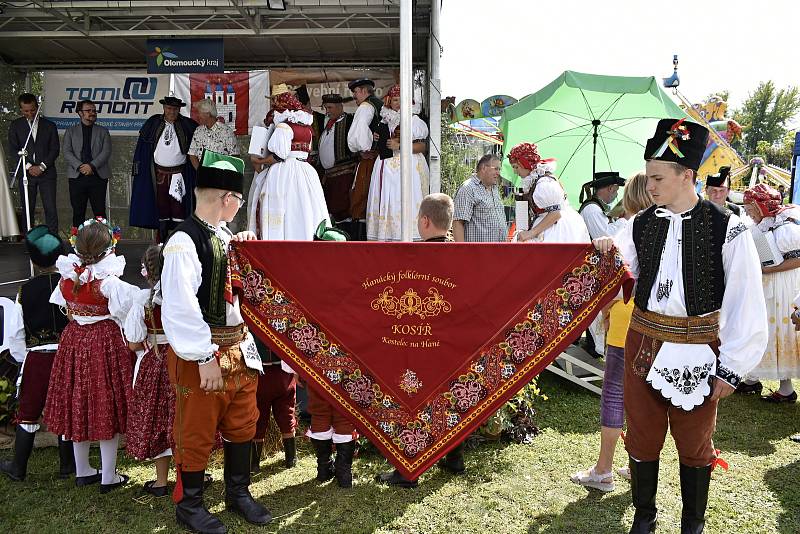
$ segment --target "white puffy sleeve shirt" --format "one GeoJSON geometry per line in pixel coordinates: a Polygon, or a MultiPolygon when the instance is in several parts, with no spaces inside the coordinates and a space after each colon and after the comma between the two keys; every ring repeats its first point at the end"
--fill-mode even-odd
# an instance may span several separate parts
{"type": "MultiPolygon", "coordinates": [[[[737,215],[732,214],[729,218],[725,242],[722,247],[722,257],[725,276],[725,290],[720,311],[720,340],[718,373],[732,373],[741,379],[758,364],[762,357],[767,344],[767,315],[761,279],[761,265],[751,236],[737,215]]],[[[683,219],[681,214],[675,214],[663,208],[659,208],[661,215],[670,219],[670,226],[661,259],[660,269],[652,288],[648,303],[648,309],[661,314],[683,317],[687,316],[683,278],[682,245],[681,240],[683,219]],[[665,288],[666,283],[671,287],[668,296],[659,298],[659,285],[665,288]]],[[[640,270],[633,238],[633,221],[614,237],[615,243],[626,260],[634,277],[638,279],[640,270]]]]}
{"type": "MultiPolygon", "coordinates": [[[[212,355],[219,347],[211,342],[210,326],[204,320],[196,294],[202,282],[202,269],[194,243],[186,232],[175,232],[163,249],[164,262],[161,275],[161,293],[162,303],[161,312],[162,324],[168,341],[175,353],[184,360],[193,361],[200,360],[212,355]]],[[[226,326],[237,326],[243,322],[239,306],[238,297],[234,296],[234,304],[226,303],[226,326]]],[[[231,236],[227,228],[221,227],[216,229],[216,234],[225,242],[227,250],[231,236]]]]}
{"type": "Polygon", "coordinates": [[[535,186],[532,197],[534,202],[538,208],[547,212],[556,211],[560,211],[564,200],[564,191],[560,184],[553,178],[549,176],[542,176],[538,181],[535,186]]]}
{"type": "Polygon", "coordinates": [[[348,143],[349,149],[353,152],[369,151],[372,147],[373,141],[373,134],[369,127],[375,115],[375,109],[370,103],[365,101],[360,104],[355,112],[352,124],[348,132],[348,143]]]}
{"type": "Polygon", "coordinates": [[[597,203],[591,202],[584,207],[580,212],[588,229],[591,239],[610,236],[614,233],[610,227],[609,219],[597,203]]]}

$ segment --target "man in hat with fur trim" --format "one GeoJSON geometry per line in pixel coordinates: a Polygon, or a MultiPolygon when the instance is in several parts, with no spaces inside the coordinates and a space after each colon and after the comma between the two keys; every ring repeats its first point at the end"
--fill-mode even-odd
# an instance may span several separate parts
{"type": "Polygon", "coordinates": [[[730,166],[724,166],[719,168],[718,172],[707,176],[705,187],[706,198],[722,208],[728,209],[741,218],[746,215],[743,211],[740,206],[728,201],[728,196],[730,192],[730,166]]]}
{"type": "MultiPolygon", "coordinates": [[[[67,324],[67,318],[56,305],[49,302],[50,296],[59,283],[61,277],[55,269],[55,262],[65,249],[63,242],[44,225],[33,227],[26,235],[25,244],[32,262],[40,272],[21,286],[14,306],[3,323],[9,337],[9,350],[13,358],[20,364],[24,363],[19,383],[19,399],[14,456],[10,461],[0,461],[0,471],[13,481],[23,481],[27,473],[27,464],[32,452],[36,432],[40,427],[39,422],[45,405],[51,371],[58,346],[60,335],[67,324]]],[[[66,478],[75,473],[75,466],[72,443],[58,436],[60,465],[59,478],[66,478]]]]}
{"type": "Polygon", "coordinates": [[[197,124],[194,120],[181,114],[180,110],[187,104],[172,95],[160,100],[164,113],[152,115],[141,128],[133,159],[131,200],[129,222],[133,226],[158,230],[158,241],[165,241],[171,231],[192,213],[195,170],[187,156],[197,124]]]}
{"type": "Polygon", "coordinates": [[[350,209],[352,220],[349,230],[353,240],[366,240],[366,210],[372,172],[377,155],[377,142],[374,137],[381,122],[381,110],[384,104],[382,100],[375,95],[375,84],[371,79],[363,78],[350,82],[348,86],[358,106],[348,133],[348,145],[351,152],[358,153],[360,159],[356,172],[351,192],[350,209]]]}
{"type": "Polygon", "coordinates": [[[599,251],[608,252],[615,241],[637,281],[634,299],[635,305],[625,347],[624,405],[628,427],[625,443],[630,459],[632,496],[635,512],[631,533],[653,533],[656,525],[656,496],[660,454],[668,427],[674,438],[679,455],[682,504],[681,533],[703,532],[711,473],[717,459],[712,439],[715,427],[718,400],[730,395],[745,375],[759,363],[767,344],[767,324],[760,265],[752,238],[737,216],[698,196],[695,189],[696,176],[706,145],[708,132],[703,126],[680,119],[662,119],[645,149],[647,188],[656,204],[640,213],[614,239],[606,237],[593,241],[599,251]]]}
{"type": "Polygon", "coordinates": [[[163,327],[169,343],[168,366],[171,381],[176,389],[176,414],[173,429],[175,444],[173,451],[178,473],[178,480],[173,498],[177,503],[176,516],[179,523],[195,532],[222,533],[227,531],[225,525],[209,512],[203,502],[204,474],[218,429],[223,438],[225,494],[226,507],[253,524],[262,525],[272,521],[271,513],[249,493],[251,446],[258,417],[256,402],[257,374],[262,371],[261,361],[252,336],[244,325],[237,296],[232,293],[227,251],[231,240],[256,239],[251,231],[233,235],[226,227],[243,204],[243,182],[244,162],[238,158],[205,151],[197,177],[197,205],[193,215],[178,226],[163,248],[163,266],[161,278],[163,327]]]}

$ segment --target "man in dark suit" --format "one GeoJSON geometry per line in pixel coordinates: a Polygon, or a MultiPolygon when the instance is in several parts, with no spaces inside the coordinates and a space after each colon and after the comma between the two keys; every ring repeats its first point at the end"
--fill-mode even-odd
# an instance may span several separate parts
{"type": "Polygon", "coordinates": [[[95,124],[97,117],[96,105],[90,100],[79,101],[77,108],[81,123],[72,126],[66,130],[63,141],[63,156],[67,163],[70,198],[73,212],[72,226],[77,227],[84,222],[87,204],[90,200],[94,217],[106,217],[106,191],[112,172],[109,164],[112,150],[110,133],[105,127],[95,124]]]}
{"type": "MultiPolygon", "coordinates": [[[[16,170],[18,158],[13,158],[24,146],[32,129],[33,133],[27,144],[27,153],[26,166],[28,178],[29,208],[31,216],[30,225],[35,226],[34,218],[37,191],[40,191],[45,215],[45,222],[51,232],[58,234],[58,219],[56,201],[56,192],[57,178],[55,161],[59,153],[59,142],[57,129],[54,123],[41,116],[37,117],[38,103],[37,97],[30,93],[23,93],[17,98],[22,116],[11,122],[9,129],[9,152],[16,170]]],[[[18,168],[16,178],[19,182],[21,201],[24,211],[23,168],[18,168]]]]}

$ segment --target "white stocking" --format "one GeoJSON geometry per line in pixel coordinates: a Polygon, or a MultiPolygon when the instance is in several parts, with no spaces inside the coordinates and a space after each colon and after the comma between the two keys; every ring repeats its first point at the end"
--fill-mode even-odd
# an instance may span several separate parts
{"type": "Polygon", "coordinates": [[[102,484],[114,484],[121,480],[116,474],[116,463],[119,438],[119,434],[116,434],[112,439],[99,441],[100,447],[102,468],[102,484]]]}
{"type": "Polygon", "coordinates": [[[73,442],[73,453],[75,461],[76,471],[76,477],[83,477],[96,474],[97,470],[91,467],[89,460],[89,456],[91,441],[77,442],[73,442]]]}

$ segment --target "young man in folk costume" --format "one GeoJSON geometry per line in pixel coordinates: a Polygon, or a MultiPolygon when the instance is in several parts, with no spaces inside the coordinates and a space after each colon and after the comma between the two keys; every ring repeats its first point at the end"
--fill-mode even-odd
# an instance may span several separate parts
{"type": "Polygon", "coordinates": [[[228,528],[207,510],[203,502],[204,474],[218,429],[223,436],[225,493],[225,506],[251,523],[261,525],[271,521],[271,514],[264,506],[255,501],[249,491],[251,446],[258,417],[256,402],[257,375],[261,368],[261,362],[252,337],[243,323],[237,296],[232,295],[227,254],[230,241],[254,239],[253,233],[243,232],[233,236],[226,226],[242,205],[244,163],[241,159],[205,151],[197,178],[197,206],[192,217],[183,222],[164,246],[161,282],[163,328],[169,342],[168,361],[170,378],[176,389],[177,405],[173,428],[175,445],[173,451],[179,475],[174,497],[177,501],[176,517],[180,524],[196,532],[223,533],[228,528]]]}
{"type": "Polygon", "coordinates": [[[133,226],[158,230],[158,241],[163,242],[177,225],[191,214],[193,207],[193,194],[195,170],[187,156],[194,133],[199,124],[179,112],[186,104],[180,99],[170,95],[159,101],[163,106],[163,114],[156,114],[150,117],[141,128],[134,156],[132,171],[131,201],[129,223],[133,226]]]}
{"type": "Polygon", "coordinates": [[[358,162],[358,157],[352,153],[348,145],[348,134],[353,122],[353,115],[343,112],[343,98],[337,94],[327,94],[322,96],[322,100],[326,113],[326,120],[320,134],[319,147],[319,161],[323,170],[322,181],[325,198],[332,222],[346,230],[350,230],[352,225],[350,195],[358,162]]]}
{"type": "MultiPolygon", "coordinates": [[[[21,285],[14,308],[6,311],[8,316],[3,322],[9,340],[8,347],[13,358],[22,365],[14,456],[10,461],[0,461],[0,471],[13,481],[23,481],[26,477],[28,461],[33,449],[35,435],[45,405],[50,375],[60,336],[68,321],[57,305],[49,303],[50,294],[59,286],[60,276],[54,266],[59,256],[64,253],[64,244],[57,235],[50,233],[47,225],[33,227],[26,235],[25,244],[31,260],[39,269],[39,274],[21,285]]],[[[75,466],[72,442],[58,436],[60,465],[59,478],[67,478],[75,472],[75,466]]]]}
{"type": "MultiPolygon", "coordinates": [[[[453,222],[454,206],[453,200],[448,195],[441,193],[434,193],[424,197],[420,205],[417,220],[417,228],[423,243],[440,242],[454,242],[449,232],[453,222]]],[[[437,464],[440,468],[453,474],[460,475],[465,472],[464,455],[465,444],[461,442],[442,459],[437,464]]],[[[376,481],[384,484],[406,488],[412,488],[417,487],[419,481],[406,479],[397,469],[390,472],[380,474],[376,476],[376,481]]]]}
{"type": "Polygon", "coordinates": [[[660,454],[668,426],[673,436],[679,453],[682,502],[681,533],[703,532],[711,473],[716,456],[712,440],[718,400],[731,394],[743,377],[759,362],[766,346],[767,324],[759,261],[752,238],[737,216],[699,197],[695,191],[696,173],[705,149],[708,132],[703,126],[674,119],[662,119],[645,149],[647,187],[656,204],[641,213],[613,239],[603,238],[593,241],[598,250],[606,253],[615,241],[637,280],[635,306],[625,346],[624,404],[628,427],[625,444],[629,455],[635,513],[631,533],[649,533],[655,530],[657,511],[655,506],[660,454]]]}
{"type": "Polygon", "coordinates": [[[382,100],[374,95],[375,84],[372,80],[364,78],[350,82],[348,86],[354,97],[358,106],[353,119],[353,123],[348,133],[348,147],[354,153],[358,153],[360,159],[356,172],[350,199],[350,210],[352,222],[348,230],[353,240],[367,240],[366,217],[367,203],[373,169],[378,154],[377,149],[377,142],[374,138],[381,120],[381,110],[384,104],[382,100]]]}

